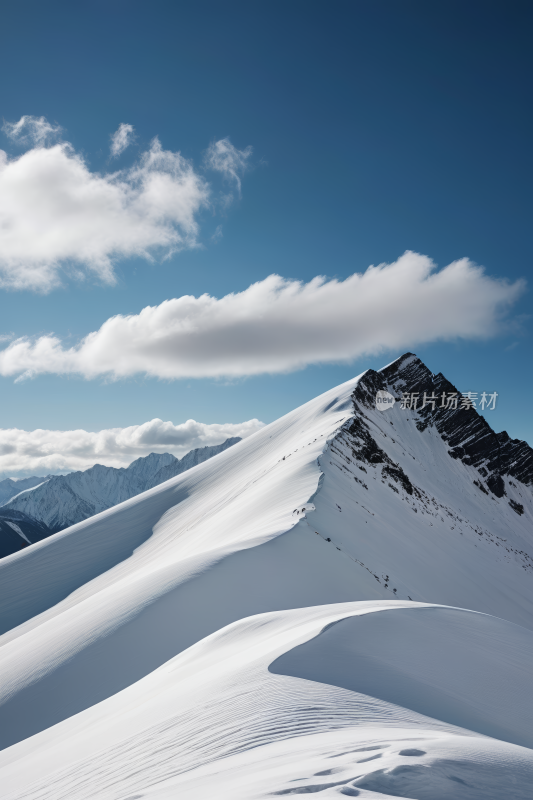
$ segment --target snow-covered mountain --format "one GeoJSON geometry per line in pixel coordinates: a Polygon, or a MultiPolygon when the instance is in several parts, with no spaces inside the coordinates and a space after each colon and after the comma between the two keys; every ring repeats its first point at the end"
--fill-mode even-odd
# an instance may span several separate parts
{"type": "Polygon", "coordinates": [[[42,483],[50,478],[52,476],[40,477],[32,476],[34,477],[25,478],[16,480],[9,478],[0,481],[0,506],[7,502],[16,495],[28,489],[30,489],[42,483]]]}
{"type": "Polygon", "coordinates": [[[324,799],[343,795],[377,799],[402,796],[427,800],[529,799],[533,777],[533,683],[533,453],[527,444],[493,432],[473,408],[376,409],[375,392],[447,394],[456,391],[441,375],[433,375],[415,356],[408,354],[379,372],[371,370],[317,398],[212,459],[0,562],[1,670],[0,709],[0,780],[5,798],[122,800],[218,797],[237,800],[319,792],[324,799]]]}
{"type": "Polygon", "coordinates": [[[126,468],[114,468],[97,465],[87,470],[41,479],[35,487],[21,491],[5,503],[5,509],[18,511],[48,527],[52,532],[56,532],[105,510],[165,481],[216,455],[239,441],[239,437],[233,437],[219,445],[202,447],[189,452],[181,460],[168,453],[162,454],[154,453],[136,460],[126,468]]]}
{"type": "Polygon", "coordinates": [[[147,481],[143,491],[158,485],[200,464],[241,441],[240,437],[230,437],[226,441],[219,445],[193,449],[180,459],[163,466],[154,474],[151,477],[147,476],[147,481]]]}

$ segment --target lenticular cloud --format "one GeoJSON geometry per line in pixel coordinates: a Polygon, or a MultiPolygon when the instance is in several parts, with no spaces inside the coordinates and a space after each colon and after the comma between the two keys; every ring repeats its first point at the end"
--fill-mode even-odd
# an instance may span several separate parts
{"type": "MultiPolygon", "coordinates": [[[[90,274],[107,283],[115,282],[114,264],[118,259],[136,256],[150,259],[159,254],[164,257],[183,249],[197,247],[199,232],[198,214],[210,202],[211,186],[180,153],[164,150],[156,137],[132,167],[111,173],[92,172],[86,161],[68,142],[56,141],[62,132],[59,127],[50,125],[44,118],[23,117],[18,123],[4,125],[3,130],[12,141],[33,146],[20,156],[11,158],[0,149],[0,286],[46,292],[59,284],[63,272],[80,276],[90,274]]],[[[133,136],[133,125],[122,124],[112,138],[112,155],[117,156],[126,148],[133,136]]],[[[226,170],[231,178],[239,168],[234,158],[232,162],[219,164],[217,170],[226,170]]],[[[230,146],[234,155],[241,153],[224,139],[224,147],[230,146]]]]}
{"type": "Polygon", "coordinates": [[[103,375],[119,378],[140,374],[169,379],[238,376],[295,371],[310,364],[349,361],[363,355],[388,350],[408,349],[423,343],[460,338],[471,339],[489,338],[500,330],[505,313],[524,288],[522,281],[513,284],[491,278],[467,259],[461,259],[439,271],[429,258],[409,251],[395,262],[368,268],[364,274],[355,274],[342,281],[316,277],[307,284],[273,275],[239,293],[232,293],[218,299],[206,294],[199,297],[185,296],[144,308],[139,314],[113,317],[73,347],[66,348],[58,337],[49,335],[33,340],[21,337],[0,352],[0,375],[30,377],[41,373],[78,374],[90,379],[103,375]]]}

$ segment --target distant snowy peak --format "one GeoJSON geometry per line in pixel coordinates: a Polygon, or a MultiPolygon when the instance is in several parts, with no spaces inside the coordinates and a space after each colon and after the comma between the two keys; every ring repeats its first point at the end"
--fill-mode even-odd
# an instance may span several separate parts
{"type": "Polygon", "coordinates": [[[204,462],[227,449],[233,445],[241,441],[240,437],[231,437],[221,444],[213,446],[207,446],[195,449],[186,454],[181,460],[175,459],[166,465],[160,467],[158,471],[147,482],[145,489],[152,488],[204,462]]]}
{"type": "Polygon", "coordinates": [[[199,448],[189,452],[180,460],[170,454],[151,454],[136,460],[126,468],[118,469],[97,464],[88,470],[50,477],[40,484],[19,493],[5,504],[4,509],[19,511],[36,521],[42,523],[54,533],[114,506],[164,482],[222,452],[241,439],[234,437],[217,446],[199,448]]]}
{"type": "Polygon", "coordinates": [[[136,482],[144,486],[148,484],[159,471],[165,467],[179,463],[178,459],[170,453],[160,454],[152,453],[145,457],[141,457],[132,462],[125,470],[128,476],[129,481],[136,482]]]}
{"type": "Polygon", "coordinates": [[[0,481],[0,506],[8,501],[16,495],[24,491],[35,487],[52,476],[40,477],[32,476],[32,477],[16,480],[9,478],[0,481]]]}

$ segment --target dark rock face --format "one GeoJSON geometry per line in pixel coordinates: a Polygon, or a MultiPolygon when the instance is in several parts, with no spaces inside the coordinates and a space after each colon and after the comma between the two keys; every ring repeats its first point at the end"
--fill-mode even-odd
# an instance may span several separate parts
{"type": "Polygon", "coordinates": [[[0,559],[25,548],[32,544],[50,536],[53,532],[45,524],[31,518],[21,512],[4,508],[0,508],[0,559]]]}
{"type": "Polygon", "coordinates": [[[510,498],[509,503],[511,507],[517,514],[521,516],[524,512],[524,507],[522,504],[518,503],[512,499],[511,500],[510,498]]]}
{"type": "Polygon", "coordinates": [[[399,402],[403,393],[418,393],[417,426],[421,431],[432,424],[450,448],[449,455],[477,468],[481,476],[486,477],[486,484],[496,496],[503,497],[505,490],[503,475],[513,477],[529,486],[533,486],[533,450],[526,442],[510,438],[506,432],[495,433],[486,420],[475,408],[451,408],[441,407],[442,394],[457,393],[460,401],[460,393],[441,373],[434,375],[415,354],[407,353],[379,372],[370,369],[363,377],[354,393],[354,400],[359,407],[373,407],[377,390],[389,391],[399,402]],[[436,397],[436,402],[421,408],[425,392],[427,398],[436,397]]]}
{"type": "Polygon", "coordinates": [[[408,477],[402,468],[398,464],[393,466],[385,466],[382,471],[383,476],[389,477],[401,485],[408,495],[413,495],[413,487],[408,477]]]}
{"type": "MultiPolygon", "coordinates": [[[[352,456],[358,461],[364,462],[370,465],[384,464],[382,471],[382,478],[392,480],[403,487],[407,494],[412,495],[414,490],[410,480],[400,465],[393,462],[387,454],[381,449],[372,436],[360,413],[356,415],[345,431],[346,437],[345,443],[350,447],[352,456]]],[[[360,390],[360,396],[367,407],[370,402],[374,402],[375,395],[374,386],[376,382],[372,375],[369,383],[363,386],[362,381],[358,386],[356,392],[360,390]]],[[[365,483],[356,478],[358,482],[368,489],[365,483]]],[[[362,471],[366,472],[364,467],[358,464],[362,471]]],[[[389,483],[392,489],[397,491],[394,485],[389,483]]],[[[378,389],[383,387],[378,385],[378,389]]]]}
{"type": "Polygon", "coordinates": [[[496,496],[500,498],[504,496],[505,492],[505,485],[503,479],[500,474],[490,474],[487,480],[487,484],[489,488],[496,496]]]}
{"type": "Polygon", "coordinates": [[[352,454],[359,460],[370,464],[387,463],[392,464],[392,462],[383,450],[379,447],[370,433],[366,425],[360,417],[356,416],[353,420],[348,429],[348,433],[351,434],[352,454]]]}

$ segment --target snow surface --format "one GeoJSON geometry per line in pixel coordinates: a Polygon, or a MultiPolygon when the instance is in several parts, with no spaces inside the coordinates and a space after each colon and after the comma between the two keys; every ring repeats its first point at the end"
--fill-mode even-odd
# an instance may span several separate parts
{"type": "Polygon", "coordinates": [[[322,791],[322,796],[407,797],[436,800],[447,798],[530,798],[533,764],[532,738],[530,722],[533,706],[530,671],[533,649],[533,633],[494,618],[460,610],[395,601],[356,603],[272,613],[241,620],[210,636],[119,694],[0,754],[0,771],[5,799],[36,798],[42,800],[212,797],[244,800],[322,791]],[[422,703],[445,713],[447,720],[435,719],[389,700],[388,693],[406,701],[412,683],[427,687],[422,703]],[[433,632],[431,645],[438,643],[438,652],[432,653],[420,633],[433,632]],[[506,734],[514,743],[489,737],[487,730],[506,734]],[[382,634],[392,632],[395,636],[388,650],[382,634]],[[460,726],[467,719],[471,730],[460,726]]]}
{"type": "Polygon", "coordinates": [[[530,798],[533,767],[531,662],[533,655],[532,489],[506,480],[507,497],[487,496],[473,484],[477,471],[450,457],[446,445],[431,426],[420,432],[410,411],[359,409],[380,448],[405,471],[418,495],[384,478],[381,464],[359,463],[354,455],[352,394],[357,378],[314,400],[189,472],[0,561],[0,651],[3,678],[0,698],[0,782],[7,798],[34,798],[248,798],[321,791],[322,796],[449,798],[530,798]],[[526,510],[521,517],[508,505],[513,494],[526,510]]]}

